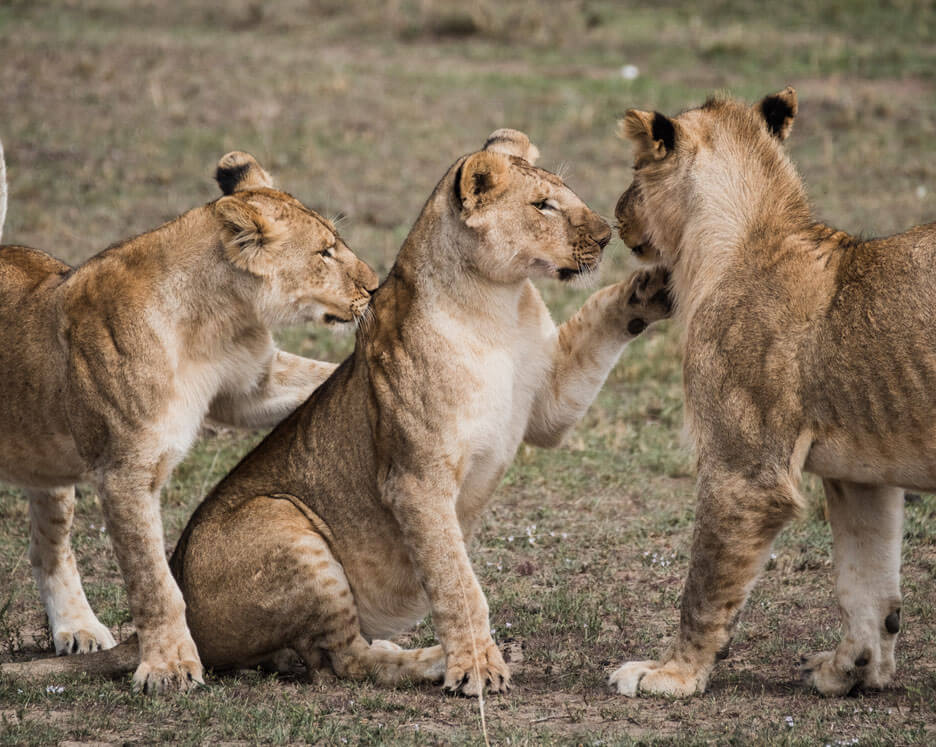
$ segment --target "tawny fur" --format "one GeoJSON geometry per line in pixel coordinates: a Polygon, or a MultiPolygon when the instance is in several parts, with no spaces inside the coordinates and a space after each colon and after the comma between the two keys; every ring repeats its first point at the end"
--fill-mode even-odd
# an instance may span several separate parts
{"type": "Polygon", "coordinates": [[[826,695],[844,694],[855,686],[884,687],[892,680],[901,602],[899,579],[903,488],[936,490],[936,251],[936,223],[890,237],[862,241],[813,220],[802,184],[782,145],[797,111],[796,93],[790,87],[751,106],[719,98],[673,118],[630,110],[621,127],[636,144],[635,180],[616,208],[621,235],[671,269],[676,312],[685,329],[684,374],[687,420],[698,463],[698,500],[689,574],[683,591],[679,635],[659,661],[630,662],[611,676],[619,691],[686,695],[704,691],[717,654],[728,645],[736,621],[778,531],[801,508],[800,473],[804,468],[823,477],[835,546],[836,591],[846,627],[837,649],[805,660],[804,680],[826,695]]]}
{"type": "Polygon", "coordinates": [[[7,207],[8,191],[6,176],[6,169],[5,160],[2,142],[0,142],[0,239],[2,239],[2,235],[5,219],[7,207]]]}
{"type": "Polygon", "coordinates": [[[627,342],[651,322],[669,314],[663,272],[645,272],[596,292],[573,318],[556,328],[530,276],[570,276],[596,266],[611,231],[557,177],[530,164],[534,151],[525,134],[501,130],[489,139],[489,148],[460,158],[439,182],[373,300],[368,323],[359,327],[355,351],[317,392],[235,468],[197,510],[176,547],[171,564],[187,601],[188,621],[204,661],[219,668],[248,664],[287,647],[299,653],[311,670],[324,660],[342,677],[376,676],[379,681],[443,680],[446,689],[471,695],[507,689],[510,673],[490,634],[487,603],[469,561],[466,543],[521,442],[554,446],[585,411],[627,342]],[[440,646],[404,652],[378,640],[406,630],[431,611],[440,646]]]}
{"type": "Polygon", "coordinates": [[[57,653],[82,653],[115,645],[109,630],[98,621],[85,598],[69,542],[77,481],[89,481],[97,487],[143,649],[134,684],[148,691],[188,687],[203,676],[198,656],[185,623],[183,601],[167,565],[159,509],[159,490],[194,439],[205,416],[234,426],[271,427],[297,406],[335,369],[333,364],[304,359],[275,349],[270,328],[283,322],[332,319],[350,321],[362,315],[378,279],[341,241],[332,225],[287,194],[273,189],[268,175],[250,155],[234,152],[219,161],[218,177],[228,194],[155,230],[111,247],[75,269],[40,251],[20,246],[0,246],[0,479],[22,487],[30,498],[31,539],[30,557],[57,653]]]}

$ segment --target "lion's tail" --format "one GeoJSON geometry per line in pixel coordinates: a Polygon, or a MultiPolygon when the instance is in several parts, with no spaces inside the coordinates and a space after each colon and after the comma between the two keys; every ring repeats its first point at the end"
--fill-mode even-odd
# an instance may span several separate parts
{"type": "Polygon", "coordinates": [[[0,239],[2,239],[2,233],[5,220],[7,205],[7,187],[5,162],[2,143],[0,141],[0,239]]]}
{"type": "Polygon", "coordinates": [[[117,646],[110,649],[86,654],[39,659],[25,662],[13,662],[0,664],[0,678],[10,678],[16,680],[37,680],[58,675],[86,673],[95,676],[114,676],[134,671],[139,661],[138,635],[134,634],[117,646]]]}

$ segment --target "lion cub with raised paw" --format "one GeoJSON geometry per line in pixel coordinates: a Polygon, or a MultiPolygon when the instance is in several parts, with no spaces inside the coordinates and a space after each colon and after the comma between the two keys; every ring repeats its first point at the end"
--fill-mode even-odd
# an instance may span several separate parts
{"type": "Polygon", "coordinates": [[[804,504],[798,488],[803,468],[823,477],[834,542],[836,590],[846,627],[837,649],[804,660],[803,679],[825,695],[841,695],[856,686],[882,688],[892,681],[901,606],[899,583],[904,488],[936,491],[936,309],[936,223],[887,238],[861,240],[818,223],[811,215],[803,185],[782,146],[797,113],[797,94],[789,87],[751,106],[719,97],[672,119],[658,113],[629,110],[621,126],[636,148],[635,179],[616,207],[622,238],[670,268],[677,315],[685,325],[684,378],[688,424],[698,457],[698,502],[689,573],[682,597],[679,635],[659,661],[627,662],[610,679],[622,694],[645,692],[684,696],[703,691],[718,655],[729,643],[734,625],[779,530],[804,504]]]}
{"type": "MultiPolygon", "coordinates": [[[[341,677],[375,676],[381,683],[442,679],[446,690],[476,696],[486,684],[494,692],[508,689],[509,671],[490,634],[488,607],[469,560],[466,543],[521,442],[554,447],[588,407],[625,345],[649,323],[669,315],[664,272],[644,272],[595,293],[573,317],[557,329],[530,277],[571,277],[597,266],[611,231],[557,176],[532,165],[537,152],[523,133],[501,129],[491,135],[484,149],[456,160],[433,191],[388,276],[374,296],[366,323],[358,327],[356,350],[318,391],[234,469],[196,511],[177,546],[171,564],[186,598],[188,622],[205,664],[221,668],[249,664],[286,648],[296,651],[311,671],[325,661],[341,677]],[[430,610],[441,645],[404,651],[384,640],[413,626],[430,610]]],[[[133,643],[96,656],[94,671],[115,671],[133,659],[133,643]]],[[[15,666],[38,673],[62,670],[52,661],[15,666]]]]}
{"type": "Polygon", "coordinates": [[[271,327],[305,320],[350,321],[361,316],[377,283],[376,275],[345,246],[331,224],[287,194],[274,189],[268,175],[250,155],[233,151],[220,160],[216,174],[224,196],[150,232],[111,247],[74,269],[41,251],[19,246],[0,246],[0,479],[24,488],[30,500],[30,557],[57,654],[82,653],[115,645],[110,632],[94,615],[84,594],[69,541],[77,481],[90,481],[98,490],[141,643],[141,658],[133,683],[144,690],[185,689],[202,680],[202,666],[185,622],[184,604],[166,561],[159,507],[160,489],[194,440],[205,416],[226,424],[249,427],[272,427],[307,397],[335,367],[275,349],[271,327]]]}

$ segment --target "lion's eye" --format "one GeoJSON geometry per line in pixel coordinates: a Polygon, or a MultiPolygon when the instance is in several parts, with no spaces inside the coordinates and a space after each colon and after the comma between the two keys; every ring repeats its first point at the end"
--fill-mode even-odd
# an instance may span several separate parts
{"type": "Polygon", "coordinates": [[[553,200],[549,199],[545,199],[537,202],[531,203],[535,208],[541,211],[558,210],[558,206],[553,200]]]}
{"type": "Polygon", "coordinates": [[[324,257],[333,257],[334,255],[334,247],[329,247],[320,252],[320,254],[324,257]]]}

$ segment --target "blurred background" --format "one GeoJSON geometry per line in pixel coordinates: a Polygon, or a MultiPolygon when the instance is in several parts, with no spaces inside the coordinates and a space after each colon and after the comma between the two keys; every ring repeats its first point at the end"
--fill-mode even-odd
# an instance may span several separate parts
{"type": "Polygon", "coordinates": [[[234,148],[254,152],[285,188],[325,213],[344,215],[350,244],[385,269],[435,181],[457,156],[480,145],[491,130],[505,125],[525,130],[541,148],[543,166],[562,169],[587,202],[606,215],[629,180],[629,147],[614,138],[615,119],[631,105],[674,113],[721,89],[752,99],[792,83],[800,94],[801,112],[789,147],[806,178],[819,215],[852,231],[889,232],[932,215],[936,108],[936,6],[925,0],[798,0],[766,4],[733,0],[622,2],[603,1],[313,0],[198,2],[187,0],[5,0],[0,3],[0,134],[7,149],[11,202],[5,236],[78,262],[110,242],[140,232],[216,196],[211,177],[217,157],[234,148]]]}
{"type": "MultiPolygon", "coordinates": [[[[110,244],[158,225],[219,195],[212,177],[217,159],[232,148],[253,152],[284,189],[334,219],[351,247],[383,275],[436,181],[459,155],[480,147],[491,130],[506,126],[525,130],[542,151],[541,166],[559,171],[586,202],[611,220],[616,199],[630,182],[631,147],[615,137],[615,122],[629,106],[675,113],[720,90],[754,101],[791,83],[799,93],[800,112],[787,146],[806,181],[817,218],[853,233],[879,236],[936,218],[936,3],[926,0],[644,1],[260,0],[0,0],[0,135],[6,150],[10,195],[3,241],[33,245],[75,264],[110,244]]],[[[693,516],[693,465],[680,440],[682,413],[678,331],[664,322],[631,344],[582,424],[558,451],[522,448],[471,551],[500,641],[511,653],[517,692],[488,702],[489,727],[500,742],[700,740],[909,743],[933,739],[936,543],[936,500],[926,495],[908,505],[904,619],[897,691],[852,702],[814,699],[796,686],[794,664],[799,655],[835,645],[838,624],[820,489],[808,478],[811,513],[785,532],[742,620],[730,660],[719,667],[707,697],[682,703],[623,700],[607,693],[605,676],[622,658],[655,656],[675,629],[693,516]]],[[[24,690],[0,681],[0,742],[114,739],[381,742],[395,739],[475,743],[479,738],[476,703],[441,699],[433,687],[385,691],[371,685],[318,680],[315,686],[245,674],[218,679],[197,698],[147,702],[131,696],[126,682],[68,684],[66,691],[24,690]]],[[[44,617],[27,567],[27,505],[18,492],[0,486],[0,661],[49,653],[44,617]]],[[[121,638],[131,630],[123,591],[93,493],[82,491],[73,535],[91,604],[121,638]]],[[[199,442],[163,494],[169,548],[199,500],[262,434],[220,433],[199,442]]],[[[283,331],[279,339],[290,350],[338,361],[354,341],[310,326],[283,331]]],[[[545,282],[540,286],[558,320],[566,319],[591,291],[545,282]]],[[[606,250],[601,283],[622,279],[632,269],[626,248],[616,239],[606,250]]],[[[431,627],[424,625],[402,643],[431,643],[431,627]]]]}

